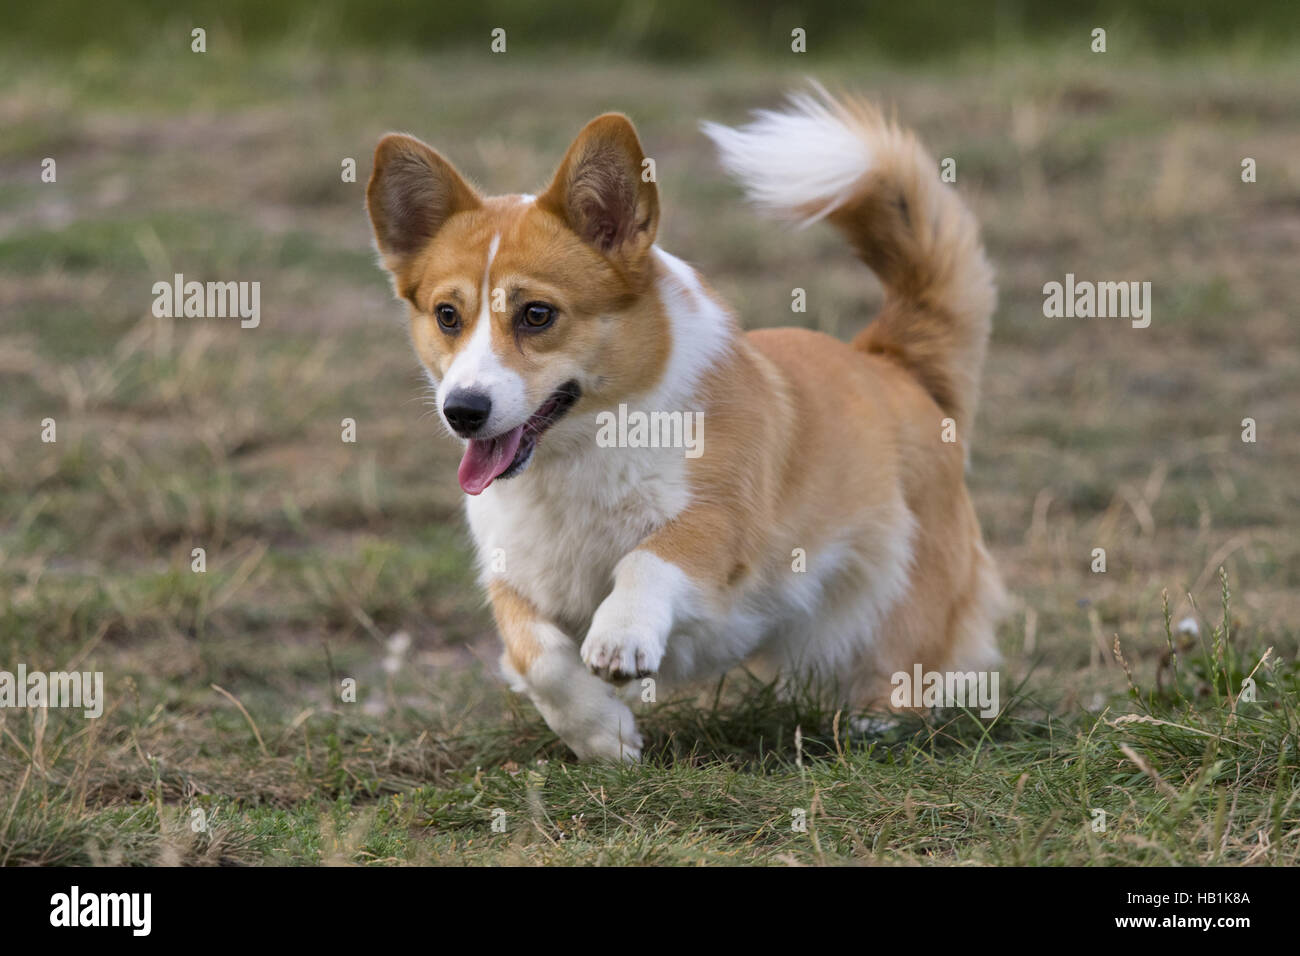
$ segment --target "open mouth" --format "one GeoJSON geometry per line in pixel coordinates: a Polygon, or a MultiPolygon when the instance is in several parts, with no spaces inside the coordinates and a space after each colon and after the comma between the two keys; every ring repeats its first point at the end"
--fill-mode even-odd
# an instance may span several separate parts
{"type": "Polygon", "coordinates": [[[463,490],[470,495],[479,495],[496,479],[513,477],[525,468],[535,450],[540,436],[566,413],[580,397],[581,389],[576,381],[569,381],[554,391],[537,409],[525,423],[491,438],[470,439],[458,470],[458,480],[463,490]]]}

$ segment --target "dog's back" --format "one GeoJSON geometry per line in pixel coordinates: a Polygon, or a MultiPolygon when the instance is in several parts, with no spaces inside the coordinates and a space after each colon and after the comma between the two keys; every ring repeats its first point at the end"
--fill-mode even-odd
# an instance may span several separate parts
{"type": "Polygon", "coordinates": [[[997,662],[993,625],[1003,602],[1002,586],[984,545],[962,476],[996,294],[975,221],[956,193],[939,180],[938,167],[916,140],[865,102],[838,103],[826,95],[793,97],[790,112],[762,112],[751,125],[737,130],[705,124],[728,169],[739,178],[758,207],[802,224],[825,218],[839,228],[886,288],[884,308],[849,347],[825,335],[798,329],[759,330],[746,337],[785,380],[790,431],[781,499],[794,548],[802,541],[818,609],[806,626],[780,636],[780,656],[830,679],[843,680],[848,656],[855,703],[884,704],[891,674],[921,665],[927,670],[983,670],[997,662]]]}

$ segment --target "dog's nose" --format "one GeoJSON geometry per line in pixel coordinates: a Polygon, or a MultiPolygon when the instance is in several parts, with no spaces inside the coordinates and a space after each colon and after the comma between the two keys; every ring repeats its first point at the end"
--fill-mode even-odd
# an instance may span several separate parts
{"type": "Polygon", "coordinates": [[[486,393],[459,389],[448,395],[443,406],[443,413],[447,421],[454,431],[462,437],[469,437],[486,423],[491,413],[491,400],[486,393]]]}

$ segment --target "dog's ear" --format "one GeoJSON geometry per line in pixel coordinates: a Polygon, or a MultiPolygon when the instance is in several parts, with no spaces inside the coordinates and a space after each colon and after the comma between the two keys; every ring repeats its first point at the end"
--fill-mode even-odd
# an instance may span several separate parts
{"type": "Polygon", "coordinates": [[[400,268],[433,237],[452,214],[479,207],[481,202],[476,192],[444,158],[420,140],[401,134],[389,134],[380,141],[375,151],[374,162],[366,193],[367,208],[379,249],[390,271],[400,268]]]}
{"type": "Polygon", "coordinates": [[[650,251],[656,235],[659,214],[657,189],[635,130],[628,117],[611,112],[598,117],[586,125],[569,148],[550,186],[537,201],[538,206],[561,217],[584,241],[631,272],[639,272],[650,251]]]}

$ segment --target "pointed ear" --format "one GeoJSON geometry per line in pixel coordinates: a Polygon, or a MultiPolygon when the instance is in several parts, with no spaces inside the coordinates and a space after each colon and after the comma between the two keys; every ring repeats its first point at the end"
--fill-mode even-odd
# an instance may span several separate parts
{"type": "Polygon", "coordinates": [[[569,149],[548,189],[537,201],[538,206],[558,215],[586,242],[606,256],[627,266],[634,266],[648,254],[656,235],[659,210],[656,184],[643,176],[644,154],[632,122],[621,114],[609,113],[592,120],[579,134],[569,149]]]}
{"type": "Polygon", "coordinates": [[[454,213],[479,207],[480,200],[476,192],[444,158],[420,140],[401,134],[388,134],[377,146],[366,194],[367,207],[379,248],[390,270],[399,267],[413,254],[422,248],[454,213]]]}

